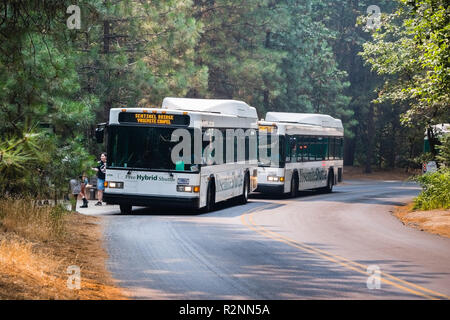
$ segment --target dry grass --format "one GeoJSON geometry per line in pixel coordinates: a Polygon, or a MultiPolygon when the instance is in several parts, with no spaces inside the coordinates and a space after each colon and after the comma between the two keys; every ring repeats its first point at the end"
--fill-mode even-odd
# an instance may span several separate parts
{"type": "Polygon", "coordinates": [[[373,173],[369,174],[364,173],[364,168],[359,167],[345,166],[343,174],[344,181],[347,180],[397,180],[404,181],[409,179],[421,173],[420,169],[407,171],[404,169],[397,168],[391,169],[383,169],[373,168],[373,173]]]}
{"type": "Polygon", "coordinates": [[[394,212],[394,215],[406,225],[424,231],[446,237],[450,238],[450,209],[445,210],[441,209],[426,211],[413,211],[414,204],[412,203],[408,205],[401,207],[397,207],[394,212]]]}
{"type": "Polygon", "coordinates": [[[55,238],[63,236],[64,230],[64,221],[63,217],[66,211],[62,206],[37,206],[34,201],[27,199],[0,199],[0,220],[1,230],[5,232],[12,231],[28,239],[38,240],[43,241],[51,238],[55,238]]]}
{"type": "Polygon", "coordinates": [[[73,212],[69,213],[49,207],[34,207],[29,200],[0,200],[0,299],[125,299],[123,291],[116,286],[105,267],[106,253],[102,246],[99,218],[84,216],[73,212]],[[67,268],[72,265],[81,267],[81,290],[70,290],[67,286],[68,277],[67,268]]]}

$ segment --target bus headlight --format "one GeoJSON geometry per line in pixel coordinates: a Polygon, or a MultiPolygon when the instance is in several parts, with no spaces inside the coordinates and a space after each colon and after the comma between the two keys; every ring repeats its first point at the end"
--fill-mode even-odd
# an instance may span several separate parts
{"type": "Polygon", "coordinates": [[[200,191],[200,187],[198,186],[179,185],[178,185],[177,186],[177,191],[180,192],[191,192],[198,193],[200,191]]]}
{"type": "Polygon", "coordinates": [[[270,176],[269,177],[268,175],[267,180],[270,182],[284,182],[285,178],[284,180],[284,177],[270,176]]]}
{"type": "Polygon", "coordinates": [[[105,187],[120,189],[123,189],[124,187],[124,183],[122,182],[105,182],[105,187]]]}

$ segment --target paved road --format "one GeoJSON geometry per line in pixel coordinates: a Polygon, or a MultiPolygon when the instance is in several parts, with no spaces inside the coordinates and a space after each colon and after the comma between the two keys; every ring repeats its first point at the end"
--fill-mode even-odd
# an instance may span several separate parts
{"type": "Polygon", "coordinates": [[[245,206],[222,205],[219,210],[208,214],[186,213],[176,209],[141,208],[135,210],[131,216],[120,215],[117,206],[94,207],[80,212],[104,217],[106,245],[110,256],[109,268],[119,284],[129,289],[133,298],[142,299],[405,299],[448,299],[450,295],[450,239],[439,237],[404,226],[390,212],[394,206],[407,202],[420,192],[414,183],[393,182],[349,181],[337,187],[332,194],[306,193],[295,199],[269,198],[257,195],[245,206]],[[378,273],[380,288],[369,289],[367,283],[370,274],[374,275],[369,283],[376,287],[378,273]]]}

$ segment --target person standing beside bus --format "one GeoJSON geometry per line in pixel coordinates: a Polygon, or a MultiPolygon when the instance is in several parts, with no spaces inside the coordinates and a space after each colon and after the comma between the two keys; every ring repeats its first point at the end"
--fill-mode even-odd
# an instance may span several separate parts
{"type": "Polygon", "coordinates": [[[98,202],[94,205],[98,206],[102,206],[103,192],[105,188],[104,186],[106,169],[106,161],[107,157],[106,153],[102,153],[100,159],[96,168],[91,168],[96,171],[97,171],[97,194],[98,202]]]}

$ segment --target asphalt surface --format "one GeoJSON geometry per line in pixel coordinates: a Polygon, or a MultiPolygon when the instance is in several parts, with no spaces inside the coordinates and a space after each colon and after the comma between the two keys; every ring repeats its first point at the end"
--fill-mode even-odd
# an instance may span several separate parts
{"type": "Polygon", "coordinates": [[[230,202],[221,205],[217,211],[206,214],[164,208],[136,208],[131,215],[121,215],[118,206],[94,207],[92,201],[89,209],[79,209],[81,213],[104,216],[104,234],[109,257],[108,266],[119,285],[125,287],[134,299],[450,299],[450,239],[426,233],[403,225],[391,213],[394,207],[410,201],[421,190],[414,183],[389,181],[347,181],[344,185],[336,186],[332,194],[306,192],[294,199],[268,197],[257,194],[244,206],[237,206],[230,202]]]}

